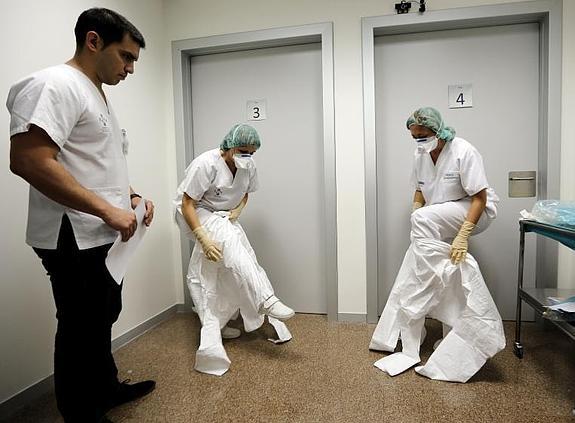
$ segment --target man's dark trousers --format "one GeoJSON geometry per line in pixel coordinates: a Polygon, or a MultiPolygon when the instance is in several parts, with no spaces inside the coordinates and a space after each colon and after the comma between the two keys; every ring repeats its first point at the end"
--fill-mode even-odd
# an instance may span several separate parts
{"type": "Polygon", "coordinates": [[[55,342],[54,367],[55,390],[58,407],[66,422],[98,422],[109,407],[111,396],[118,386],[117,370],[111,350],[111,330],[113,323],[117,320],[122,307],[121,298],[121,288],[110,275],[105,265],[105,259],[111,243],[79,251],[68,216],[63,216],[56,250],[51,250],[34,248],[50,278],[56,307],[56,316],[58,321],[55,342]]]}

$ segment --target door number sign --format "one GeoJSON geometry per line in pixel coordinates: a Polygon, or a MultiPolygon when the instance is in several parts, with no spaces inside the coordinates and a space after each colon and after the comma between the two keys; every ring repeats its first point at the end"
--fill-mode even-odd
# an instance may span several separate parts
{"type": "Polygon", "coordinates": [[[457,85],[448,85],[448,103],[450,109],[463,108],[468,108],[472,107],[472,84],[461,84],[457,85]]]}
{"type": "Polygon", "coordinates": [[[264,98],[264,100],[247,100],[247,120],[254,121],[265,120],[267,117],[266,108],[267,110],[267,102],[264,98]]]}

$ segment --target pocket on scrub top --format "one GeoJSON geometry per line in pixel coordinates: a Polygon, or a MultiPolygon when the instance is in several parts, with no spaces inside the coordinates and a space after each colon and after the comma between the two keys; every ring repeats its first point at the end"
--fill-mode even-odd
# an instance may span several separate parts
{"type": "Polygon", "coordinates": [[[467,196],[461,184],[461,179],[459,171],[448,171],[443,174],[442,179],[442,183],[444,195],[444,200],[450,201],[456,200],[467,196]]]}
{"type": "Polygon", "coordinates": [[[443,175],[443,179],[444,183],[460,183],[460,172],[458,171],[446,171],[443,175]]]}

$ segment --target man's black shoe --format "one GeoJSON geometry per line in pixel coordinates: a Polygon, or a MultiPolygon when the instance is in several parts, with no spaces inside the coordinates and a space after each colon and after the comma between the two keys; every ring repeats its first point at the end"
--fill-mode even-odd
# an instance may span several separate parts
{"type": "Polygon", "coordinates": [[[118,385],[117,390],[112,397],[110,408],[116,407],[120,405],[128,402],[133,401],[146,395],[154,390],[156,385],[156,382],[152,380],[148,380],[132,384],[129,384],[129,378],[118,385]]]}

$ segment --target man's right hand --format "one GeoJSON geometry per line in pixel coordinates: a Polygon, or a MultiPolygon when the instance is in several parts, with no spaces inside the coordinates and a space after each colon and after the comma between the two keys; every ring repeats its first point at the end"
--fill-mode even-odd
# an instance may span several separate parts
{"type": "Polygon", "coordinates": [[[137,226],[137,221],[135,213],[133,211],[129,211],[111,206],[110,208],[102,218],[104,222],[114,229],[120,232],[123,242],[128,241],[132,237],[136,230],[137,226]]]}

